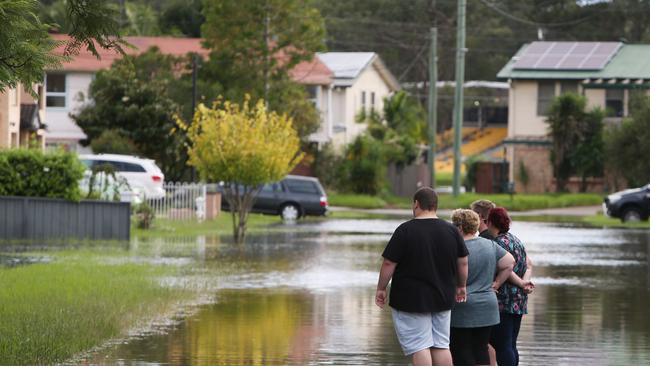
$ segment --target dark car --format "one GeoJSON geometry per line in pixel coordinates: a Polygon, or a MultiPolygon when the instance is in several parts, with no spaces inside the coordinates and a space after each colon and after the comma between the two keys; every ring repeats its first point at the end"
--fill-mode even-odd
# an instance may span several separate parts
{"type": "MultiPolygon", "coordinates": [[[[264,185],[256,199],[251,212],[276,215],[281,215],[284,220],[293,220],[308,215],[312,215],[321,216],[327,213],[328,205],[326,193],[317,178],[300,176],[289,175],[281,181],[264,185]]],[[[222,200],[222,208],[228,210],[228,204],[226,200],[222,200]]]]}
{"type": "Polygon", "coordinates": [[[630,189],[614,193],[605,197],[603,205],[603,212],[610,217],[620,218],[622,222],[633,221],[648,220],[650,213],[650,184],[640,188],[630,189]]]}

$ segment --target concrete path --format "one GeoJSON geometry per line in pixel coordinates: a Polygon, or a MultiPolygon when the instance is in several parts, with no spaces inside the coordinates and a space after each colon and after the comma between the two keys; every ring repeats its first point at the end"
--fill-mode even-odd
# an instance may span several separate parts
{"type": "MultiPolygon", "coordinates": [[[[524,211],[513,211],[509,212],[513,217],[520,216],[588,216],[595,215],[600,211],[602,211],[602,206],[581,206],[577,207],[555,208],[524,211]]],[[[412,216],[411,210],[405,209],[391,209],[387,208],[373,209],[365,209],[345,207],[333,206],[328,209],[333,212],[360,212],[372,214],[408,217],[412,216]]],[[[442,216],[450,216],[453,210],[443,209],[438,211],[438,214],[442,216]]]]}

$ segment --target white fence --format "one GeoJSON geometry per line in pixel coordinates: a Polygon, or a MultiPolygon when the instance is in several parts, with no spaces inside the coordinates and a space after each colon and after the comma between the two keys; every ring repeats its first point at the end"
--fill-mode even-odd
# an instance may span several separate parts
{"type": "Polygon", "coordinates": [[[206,193],[207,187],[205,184],[193,183],[165,183],[164,188],[166,193],[164,198],[156,199],[148,199],[147,201],[154,211],[156,217],[159,217],[178,220],[204,219],[206,210],[206,193]]]}

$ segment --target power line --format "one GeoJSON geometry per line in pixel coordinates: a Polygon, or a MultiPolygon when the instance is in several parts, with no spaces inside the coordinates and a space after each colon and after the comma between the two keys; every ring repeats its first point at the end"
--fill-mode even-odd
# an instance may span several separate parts
{"type": "Polygon", "coordinates": [[[587,20],[593,16],[591,15],[587,16],[576,20],[564,22],[552,23],[542,23],[536,22],[521,18],[510,13],[500,8],[495,4],[487,0],[480,0],[484,5],[505,17],[518,22],[525,24],[532,25],[538,27],[558,27],[578,24],[583,22],[587,20]]]}

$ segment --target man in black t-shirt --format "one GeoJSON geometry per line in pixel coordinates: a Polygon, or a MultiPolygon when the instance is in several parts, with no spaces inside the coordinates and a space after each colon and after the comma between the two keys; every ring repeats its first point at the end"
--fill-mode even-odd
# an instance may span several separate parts
{"type": "Polygon", "coordinates": [[[470,208],[479,215],[480,220],[479,225],[479,236],[494,241],[496,238],[488,231],[487,220],[490,210],[495,208],[496,206],[492,201],[483,199],[482,200],[478,200],[471,203],[470,208]]]}
{"type": "Polygon", "coordinates": [[[400,225],[395,231],[382,255],[384,259],[380,272],[375,301],[380,308],[384,307],[387,297],[386,288],[392,277],[389,305],[392,309],[393,321],[398,338],[405,355],[412,355],[414,365],[452,365],[452,359],[449,351],[450,311],[455,302],[464,302],[466,298],[467,258],[468,252],[463,239],[456,228],[451,224],[438,218],[436,214],[438,198],[434,190],[430,188],[423,188],[414,193],[413,212],[415,218],[400,225]]]}

